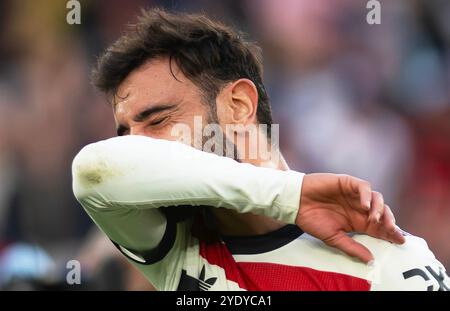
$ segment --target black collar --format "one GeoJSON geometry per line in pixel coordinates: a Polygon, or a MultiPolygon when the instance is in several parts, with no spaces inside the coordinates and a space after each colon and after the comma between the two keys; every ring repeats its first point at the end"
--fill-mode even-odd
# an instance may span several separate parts
{"type": "Polygon", "coordinates": [[[231,253],[236,255],[241,254],[256,254],[268,252],[279,248],[293,241],[303,234],[303,231],[295,225],[286,225],[274,231],[262,235],[244,236],[221,236],[222,239],[231,253]]]}

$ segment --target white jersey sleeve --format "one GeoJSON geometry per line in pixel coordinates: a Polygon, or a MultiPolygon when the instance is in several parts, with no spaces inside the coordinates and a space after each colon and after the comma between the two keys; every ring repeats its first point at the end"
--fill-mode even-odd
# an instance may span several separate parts
{"type": "Polygon", "coordinates": [[[407,234],[405,237],[407,241],[402,245],[397,245],[384,241],[361,235],[354,238],[366,246],[373,252],[375,260],[373,266],[369,271],[369,278],[371,281],[371,291],[446,291],[450,290],[450,279],[447,274],[444,266],[437,260],[424,239],[407,234]]]}
{"type": "Polygon", "coordinates": [[[123,136],[109,139],[88,145],[78,153],[72,164],[73,190],[77,199],[92,219],[127,256],[138,263],[143,262],[146,266],[138,265],[157,288],[173,288],[164,284],[176,282],[177,277],[173,275],[173,282],[166,278],[160,280],[162,274],[166,275],[175,269],[172,266],[181,264],[180,252],[185,252],[191,239],[188,235],[187,222],[178,222],[168,219],[163,211],[166,207],[205,206],[232,209],[242,213],[251,212],[263,215],[289,223],[294,223],[298,211],[303,174],[292,171],[282,171],[238,163],[231,159],[200,151],[181,143],[155,139],[142,136],[123,136]],[[164,264],[164,272],[160,269],[164,264]]]}

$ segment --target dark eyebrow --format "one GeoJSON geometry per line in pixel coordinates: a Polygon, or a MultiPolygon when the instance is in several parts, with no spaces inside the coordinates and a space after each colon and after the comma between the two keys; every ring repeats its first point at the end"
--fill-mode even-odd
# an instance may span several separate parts
{"type": "Polygon", "coordinates": [[[163,111],[172,109],[177,105],[169,105],[165,104],[167,105],[159,105],[148,108],[137,114],[133,119],[136,122],[142,122],[153,114],[163,111]]]}

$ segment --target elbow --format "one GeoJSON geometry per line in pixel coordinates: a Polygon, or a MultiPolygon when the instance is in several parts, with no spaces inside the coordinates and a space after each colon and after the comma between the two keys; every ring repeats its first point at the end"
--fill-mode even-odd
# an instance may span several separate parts
{"type": "Polygon", "coordinates": [[[72,186],[75,197],[79,200],[90,196],[95,193],[98,193],[99,187],[107,181],[111,177],[114,175],[110,161],[108,158],[111,153],[106,150],[105,145],[101,142],[96,143],[85,146],[75,157],[72,163],[72,186]]]}
{"type": "Polygon", "coordinates": [[[129,198],[144,182],[148,185],[151,183],[150,176],[156,176],[157,166],[155,163],[155,158],[161,160],[156,163],[162,163],[164,158],[162,152],[159,152],[159,156],[155,156],[161,148],[155,146],[154,141],[147,137],[134,135],[119,137],[112,138],[87,145],[75,156],[72,165],[72,185],[74,194],[78,201],[88,199],[93,199],[90,201],[101,201],[108,200],[113,198],[121,200],[125,198],[129,198]]]}

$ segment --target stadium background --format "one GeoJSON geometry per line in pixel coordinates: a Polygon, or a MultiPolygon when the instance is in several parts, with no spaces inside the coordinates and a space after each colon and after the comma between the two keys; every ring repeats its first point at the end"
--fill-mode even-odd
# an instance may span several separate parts
{"type": "Polygon", "coordinates": [[[160,6],[174,10],[206,13],[246,31],[263,46],[265,59],[265,80],[271,99],[276,123],[280,124],[282,149],[293,169],[308,172],[326,171],[352,174],[368,180],[383,194],[397,216],[397,223],[405,230],[425,238],[440,261],[450,270],[450,2],[443,0],[399,0],[381,1],[381,25],[367,25],[366,0],[330,0],[154,1],[133,0],[81,1],[81,25],[67,25],[66,20],[66,1],[1,0],[0,8],[0,289],[150,289],[140,275],[126,263],[96,229],[74,199],[71,189],[70,164],[75,154],[85,144],[115,135],[112,114],[103,97],[90,87],[88,75],[96,56],[116,38],[141,7],[160,6]],[[81,261],[81,285],[66,285],[66,262],[72,259],[81,261]]]}

